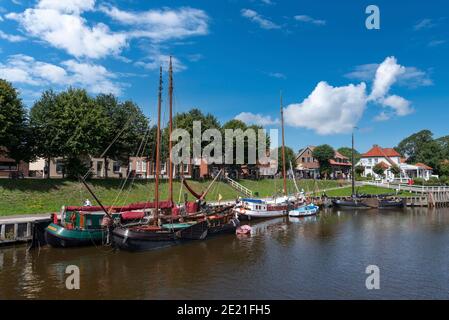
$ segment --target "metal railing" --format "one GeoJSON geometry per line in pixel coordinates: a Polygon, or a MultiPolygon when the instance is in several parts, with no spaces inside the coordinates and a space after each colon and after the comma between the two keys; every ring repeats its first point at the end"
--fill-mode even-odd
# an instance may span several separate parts
{"type": "Polygon", "coordinates": [[[228,184],[236,190],[240,192],[249,197],[252,197],[253,195],[253,191],[245,187],[234,180],[230,178],[225,176],[224,179],[228,184]]]}

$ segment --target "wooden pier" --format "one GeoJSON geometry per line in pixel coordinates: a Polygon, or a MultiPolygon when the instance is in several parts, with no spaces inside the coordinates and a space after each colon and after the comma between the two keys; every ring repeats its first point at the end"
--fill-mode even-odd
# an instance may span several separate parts
{"type": "Polygon", "coordinates": [[[0,247],[5,245],[9,245],[19,243],[30,242],[33,238],[33,231],[36,224],[45,224],[51,221],[49,213],[44,215],[22,216],[16,216],[0,218],[0,247]]]}

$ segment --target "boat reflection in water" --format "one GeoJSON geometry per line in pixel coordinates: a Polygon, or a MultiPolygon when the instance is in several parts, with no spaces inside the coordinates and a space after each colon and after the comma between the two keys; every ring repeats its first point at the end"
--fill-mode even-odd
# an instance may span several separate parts
{"type": "Polygon", "coordinates": [[[27,253],[26,246],[0,249],[0,299],[24,298],[43,299],[249,299],[408,299],[429,298],[448,299],[449,274],[441,266],[449,265],[449,209],[408,208],[404,210],[322,210],[319,216],[295,219],[284,217],[270,220],[250,221],[252,232],[250,236],[225,235],[204,241],[196,241],[155,251],[133,253],[112,250],[108,247],[89,247],[55,250],[48,246],[27,253]],[[380,290],[366,290],[364,284],[366,279],[365,268],[371,264],[379,264],[384,271],[383,276],[387,284],[380,290]],[[65,284],[67,278],[66,269],[69,265],[76,265],[80,271],[80,290],[67,290],[65,284]]]}

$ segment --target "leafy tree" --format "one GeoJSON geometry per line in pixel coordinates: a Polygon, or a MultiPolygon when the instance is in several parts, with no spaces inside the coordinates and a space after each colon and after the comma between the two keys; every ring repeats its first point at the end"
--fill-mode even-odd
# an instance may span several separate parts
{"type": "Polygon", "coordinates": [[[435,140],[439,143],[442,149],[444,158],[447,159],[449,159],[449,135],[441,137],[435,140]]]}
{"type": "MultiPolygon", "coordinates": [[[[342,147],[336,150],[344,156],[348,157],[352,162],[352,148],[348,147],[342,147]]],[[[361,157],[360,153],[355,149],[354,150],[354,165],[357,164],[361,157]]]]}
{"type": "Polygon", "coordinates": [[[1,146],[0,152],[15,160],[17,165],[20,161],[28,161],[34,159],[34,141],[32,132],[29,129],[29,125],[26,111],[16,89],[7,81],[0,79],[0,148],[1,146]]]}
{"type": "Polygon", "coordinates": [[[312,154],[313,156],[318,162],[320,166],[320,173],[326,177],[331,173],[332,169],[329,160],[333,158],[335,154],[334,150],[331,146],[327,144],[323,144],[323,145],[318,146],[314,149],[312,154]]]}
{"type": "MultiPolygon", "coordinates": [[[[108,159],[118,160],[127,164],[130,156],[135,155],[143,139],[147,144],[150,143],[146,136],[148,129],[148,121],[138,106],[133,101],[126,101],[121,104],[113,94],[100,94],[95,99],[95,107],[102,109],[106,116],[102,140],[98,150],[95,152],[97,156],[103,156],[105,167],[108,168],[108,159]]],[[[106,179],[108,170],[104,170],[106,179]]]]}
{"type": "Polygon", "coordinates": [[[384,169],[384,168],[381,163],[377,163],[373,168],[373,172],[377,174],[378,175],[383,176],[385,170],[384,169]]]}
{"type": "Polygon", "coordinates": [[[436,141],[433,140],[421,146],[415,158],[415,162],[419,162],[424,163],[434,168],[436,172],[439,172],[441,162],[444,158],[444,152],[440,144],[436,141]]]}
{"type": "Polygon", "coordinates": [[[393,165],[392,167],[391,165],[390,172],[395,176],[401,175],[400,174],[401,170],[400,170],[399,166],[395,165],[393,165]]]}
{"type": "Polygon", "coordinates": [[[402,140],[395,149],[404,156],[406,156],[409,163],[415,163],[418,161],[419,155],[423,147],[427,144],[433,142],[433,133],[429,130],[422,130],[402,140]]]}
{"type": "Polygon", "coordinates": [[[449,176],[449,160],[444,160],[440,162],[439,170],[440,174],[445,176],[449,176]]]}
{"type": "MultiPolygon", "coordinates": [[[[43,92],[39,100],[35,102],[30,112],[30,126],[35,135],[36,143],[36,152],[37,156],[45,158],[48,164],[50,163],[50,159],[54,157],[62,156],[63,152],[62,147],[65,142],[61,133],[64,129],[59,126],[59,120],[62,115],[62,110],[57,106],[56,99],[57,96],[51,89],[43,92]]],[[[47,169],[46,176],[50,179],[50,170],[47,169]]]]}
{"type": "MultiPolygon", "coordinates": [[[[286,169],[287,173],[289,172],[290,168],[290,162],[294,167],[296,159],[296,155],[294,151],[290,147],[286,146],[285,147],[285,157],[286,169]]],[[[278,156],[278,173],[282,173],[283,169],[282,154],[282,147],[277,148],[278,156]]]]}
{"type": "Polygon", "coordinates": [[[360,166],[356,166],[354,169],[354,170],[357,176],[358,175],[362,175],[364,172],[365,168],[363,166],[359,165],[360,166]]]}

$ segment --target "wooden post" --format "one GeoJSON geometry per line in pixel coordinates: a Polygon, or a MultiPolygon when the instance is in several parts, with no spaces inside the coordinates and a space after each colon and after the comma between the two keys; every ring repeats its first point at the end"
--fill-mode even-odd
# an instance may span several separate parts
{"type": "Polygon", "coordinates": [[[5,240],[6,225],[4,224],[3,223],[0,227],[1,228],[0,231],[0,240],[5,240]]]}
{"type": "Polygon", "coordinates": [[[31,222],[29,222],[27,223],[26,236],[27,238],[31,237],[32,233],[31,235],[31,222]]]}
{"type": "Polygon", "coordinates": [[[15,241],[18,237],[18,223],[16,223],[14,225],[13,238],[15,241]]]}

